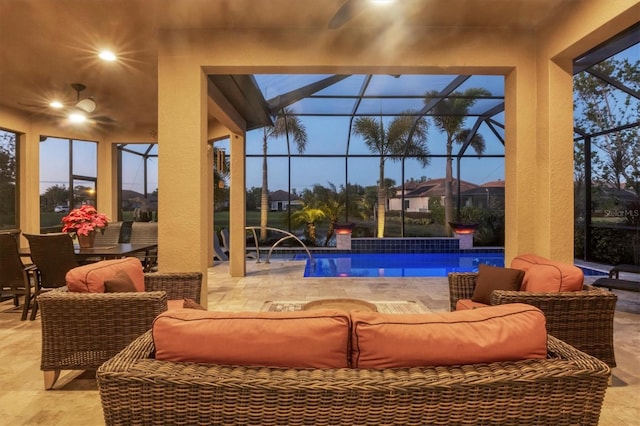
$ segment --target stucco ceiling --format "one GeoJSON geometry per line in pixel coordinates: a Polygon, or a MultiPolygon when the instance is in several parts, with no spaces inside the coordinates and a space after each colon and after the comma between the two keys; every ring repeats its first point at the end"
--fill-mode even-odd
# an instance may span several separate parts
{"type": "Polygon", "coordinates": [[[401,20],[406,27],[473,27],[535,29],[550,17],[571,7],[576,0],[399,0],[392,7],[376,8],[361,0],[354,0],[355,14],[341,28],[332,30],[327,25],[346,0],[197,0],[179,1],[157,0],[65,0],[53,1],[31,0],[1,0],[0,5],[0,104],[33,114],[44,119],[52,114],[46,103],[54,96],[72,103],[77,98],[70,83],[82,83],[88,87],[81,95],[94,97],[98,105],[94,115],[99,123],[124,129],[140,126],[157,127],[157,65],[158,31],[164,29],[222,28],[249,29],[315,28],[330,31],[347,31],[362,27],[384,26],[401,20]],[[115,46],[120,59],[113,63],[105,63],[96,59],[96,51],[103,46],[115,46]]]}

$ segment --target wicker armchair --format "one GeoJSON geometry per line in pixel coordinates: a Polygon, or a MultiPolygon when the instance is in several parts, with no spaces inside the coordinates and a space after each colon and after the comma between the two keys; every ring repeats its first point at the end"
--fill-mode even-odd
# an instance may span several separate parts
{"type": "Polygon", "coordinates": [[[65,291],[67,287],[45,293],[38,297],[41,311],[42,331],[42,344],[41,369],[44,373],[45,389],[51,389],[59,376],[60,370],[95,370],[104,362],[119,352],[140,335],[150,329],[154,318],[159,314],[167,310],[167,299],[191,298],[199,302],[202,280],[202,273],[154,273],[145,275],[145,292],[107,293],[81,293],[65,291]]]}
{"type": "Polygon", "coordinates": [[[140,424],[149,425],[185,424],[236,425],[398,425],[504,424],[531,425],[597,425],[610,373],[608,366],[597,359],[581,352],[552,336],[548,337],[548,358],[486,364],[378,370],[364,369],[291,369],[239,367],[153,360],[154,345],[150,330],[97,370],[97,378],[106,425],[140,424]]]}
{"type": "MultiPolygon", "coordinates": [[[[616,367],[613,340],[613,321],[617,297],[614,293],[585,284],[583,291],[546,293],[538,293],[519,291],[493,290],[491,297],[491,305],[511,303],[526,303],[537,307],[543,311],[546,317],[548,333],[558,338],[580,350],[600,359],[611,367],[616,367]]],[[[450,302],[450,309],[455,311],[456,303],[459,299],[471,299],[474,290],[478,273],[451,273],[448,275],[450,302]]]]}

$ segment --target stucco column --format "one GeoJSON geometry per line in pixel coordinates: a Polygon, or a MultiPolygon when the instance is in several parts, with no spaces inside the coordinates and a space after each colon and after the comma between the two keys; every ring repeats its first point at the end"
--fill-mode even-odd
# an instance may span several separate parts
{"type": "Polygon", "coordinates": [[[571,60],[562,67],[553,61],[539,59],[536,65],[533,61],[522,64],[506,75],[505,86],[505,259],[507,266],[513,257],[525,253],[534,253],[560,261],[573,262],[573,149],[572,126],[573,120],[571,60]]]}
{"type": "Polygon", "coordinates": [[[573,94],[572,61],[567,58],[560,63],[552,60],[538,60],[538,94],[537,98],[538,112],[537,156],[538,162],[537,182],[536,225],[535,234],[538,239],[536,243],[536,252],[556,260],[573,263],[574,257],[574,193],[573,189],[574,167],[573,116],[573,94]]]}
{"type": "Polygon", "coordinates": [[[244,135],[232,133],[230,135],[230,200],[229,217],[230,227],[229,231],[230,237],[230,264],[229,272],[232,277],[242,277],[246,275],[246,260],[245,256],[246,248],[246,234],[245,230],[246,224],[246,164],[245,166],[246,141],[244,135]]]}
{"type": "Polygon", "coordinates": [[[207,144],[207,116],[206,77],[198,64],[173,55],[160,53],[158,64],[158,171],[159,188],[158,211],[159,230],[158,234],[159,252],[159,272],[172,272],[201,271],[204,276],[201,303],[206,306],[207,296],[207,273],[209,246],[209,229],[212,225],[208,203],[211,198],[207,193],[211,187],[212,171],[208,169],[207,144]]]}
{"type": "Polygon", "coordinates": [[[537,167],[536,158],[536,111],[535,102],[530,101],[535,98],[535,65],[533,61],[529,64],[525,64],[514,69],[505,76],[505,264],[509,265],[512,258],[520,254],[535,251],[535,238],[536,220],[535,216],[537,167]]]}
{"type": "MultiPolygon", "coordinates": [[[[19,176],[19,184],[20,190],[26,194],[19,197],[19,201],[20,215],[19,222],[23,233],[29,233],[40,234],[40,193],[39,154],[40,142],[38,132],[33,129],[29,129],[29,132],[18,136],[19,164],[20,175],[19,176]]],[[[29,246],[24,236],[20,242],[23,247],[29,246]]]]}
{"type": "Polygon", "coordinates": [[[120,206],[118,204],[118,193],[117,177],[118,171],[117,156],[115,153],[115,145],[110,141],[103,139],[97,143],[97,185],[96,189],[97,195],[97,210],[108,215],[112,221],[117,221],[120,206]]]}

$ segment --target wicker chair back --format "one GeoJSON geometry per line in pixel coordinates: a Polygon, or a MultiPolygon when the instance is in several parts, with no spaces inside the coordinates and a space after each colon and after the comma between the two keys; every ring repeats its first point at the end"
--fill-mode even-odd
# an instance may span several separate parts
{"type": "Polygon", "coordinates": [[[31,299],[31,284],[27,270],[20,257],[18,245],[16,237],[13,233],[3,231],[0,235],[0,293],[4,296],[9,295],[13,296],[15,306],[18,306],[20,296],[24,296],[22,320],[26,319],[31,299]]]}
{"type": "Polygon", "coordinates": [[[122,222],[112,222],[104,229],[104,233],[98,232],[96,233],[94,245],[97,246],[108,246],[116,244],[120,242],[120,234],[122,227],[122,222]]]}
{"type": "Polygon", "coordinates": [[[79,266],[75,256],[73,242],[69,234],[65,233],[51,233],[49,234],[24,234],[28,241],[30,248],[31,258],[37,269],[40,289],[58,288],[66,285],[65,278],[67,272],[71,269],[79,266]]]}

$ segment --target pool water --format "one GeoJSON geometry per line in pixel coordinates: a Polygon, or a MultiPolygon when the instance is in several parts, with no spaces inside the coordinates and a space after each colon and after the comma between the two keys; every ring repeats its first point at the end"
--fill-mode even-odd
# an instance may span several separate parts
{"type": "MultiPolygon", "coordinates": [[[[504,267],[504,254],[495,252],[481,253],[474,253],[421,253],[417,254],[395,253],[374,254],[366,253],[334,254],[314,254],[312,261],[305,255],[296,255],[298,260],[307,259],[304,273],[304,277],[446,277],[449,272],[477,272],[480,264],[504,267]]],[[[587,268],[581,267],[586,275],[603,275],[604,273],[587,268]]]]}
{"type": "Polygon", "coordinates": [[[317,254],[313,256],[313,261],[307,260],[304,276],[310,277],[445,277],[450,272],[477,272],[479,264],[483,263],[495,266],[504,266],[504,257],[502,253],[431,253],[409,254],[396,253],[374,254],[355,254],[317,254]]]}

